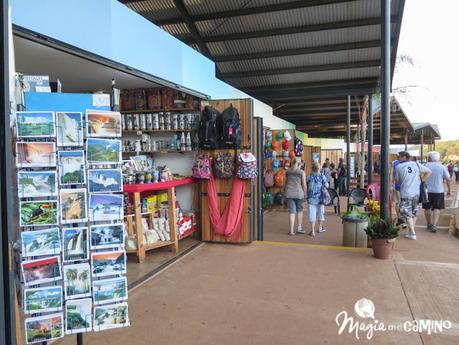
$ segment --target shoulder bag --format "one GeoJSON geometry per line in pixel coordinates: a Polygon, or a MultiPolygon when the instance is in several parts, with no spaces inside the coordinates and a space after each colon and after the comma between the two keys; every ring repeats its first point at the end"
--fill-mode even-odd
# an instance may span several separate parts
{"type": "Polygon", "coordinates": [[[419,201],[423,204],[429,203],[428,190],[426,183],[423,181],[421,176],[422,172],[419,163],[415,163],[417,164],[419,169],[420,187],[420,199],[419,201]]]}

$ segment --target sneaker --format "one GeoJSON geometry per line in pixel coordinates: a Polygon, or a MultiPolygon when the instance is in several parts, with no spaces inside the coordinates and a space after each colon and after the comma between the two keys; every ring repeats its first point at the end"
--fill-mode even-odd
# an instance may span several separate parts
{"type": "Polygon", "coordinates": [[[402,218],[398,218],[397,221],[396,225],[399,226],[404,224],[405,223],[403,219],[402,218]]]}
{"type": "Polygon", "coordinates": [[[428,230],[432,231],[433,225],[434,224],[427,224],[427,230],[428,230]]]}
{"type": "Polygon", "coordinates": [[[326,229],[322,227],[323,228],[319,228],[318,232],[321,233],[327,232],[326,231],[326,229]]]}
{"type": "Polygon", "coordinates": [[[409,234],[411,233],[407,234],[406,233],[405,238],[413,240],[416,240],[417,239],[416,234],[409,234]]]}
{"type": "Polygon", "coordinates": [[[438,229],[438,227],[437,226],[432,224],[430,230],[432,233],[436,233],[438,229]]]}
{"type": "Polygon", "coordinates": [[[297,234],[305,234],[305,231],[302,229],[298,229],[297,232],[297,234]]]}

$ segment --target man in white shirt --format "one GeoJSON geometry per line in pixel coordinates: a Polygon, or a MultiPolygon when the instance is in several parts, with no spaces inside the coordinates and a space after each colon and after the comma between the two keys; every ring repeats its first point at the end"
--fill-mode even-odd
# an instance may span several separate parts
{"type": "Polygon", "coordinates": [[[429,202],[424,204],[423,205],[427,222],[427,229],[433,232],[437,232],[437,226],[441,210],[445,208],[444,182],[446,182],[448,189],[448,197],[451,193],[451,178],[447,169],[440,161],[440,152],[433,151],[428,153],[428,162],[425,166],[433,172],[426,181],[428,192],[429,202]]]}
{"type": "Polygon", "coordinates": [[[396,168],[395,181],[400,184],[400,213],[401,217],[405,218],[408,224],[409,232],[405,237],[409,239],[416,240],[415,226],[418,208],[420,193],[421,180],[424,181],[429,178],[432,172],[430,169],[416,162],[410,161],[410,155],[406,150],[399,153],[400,162],[396,168]]]}

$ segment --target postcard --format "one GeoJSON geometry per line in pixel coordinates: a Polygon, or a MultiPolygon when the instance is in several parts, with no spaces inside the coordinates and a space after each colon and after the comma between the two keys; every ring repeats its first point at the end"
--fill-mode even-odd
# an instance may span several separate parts
{"type": "Polygon", "coordinates": [[[84,150],[76,150],[74,151],[58,151],[59,177],[59,185],[85,184],[85,167],[84,150]]]}
{"type": "Polygon", "coordinates": [[[123,201],[123,194],[89,194],[89,217],[90,221],[120,220],[122,220],[124,216],[123,201]]]}
{"type": "Polygon", "coordinates": [[[94,165],[101,164],[121,164],[121,141],[119,140],[108,139],[88,138],[87,141],[87,162],[94,165]]]}
{"type": "Polygon", "coordinates": [[[63,263],[67,262],[81,260],[89,260],[89,249],[88,232],[88,228],[84,227],[80,227],[76,228],[65,228],[62,230],[63,234],[63,263]]]}
{"type": "Polygon", "coordinates": [[[57,214],[58,204],[56,200],[45,200],[41,201],[20,201],[20,226],[24,227],[27,226],[54,225],[59,224],[57,214]]]}
{"type": "Polygon", "coordinates": [[[87,298],[85,299],[71,300],[66,302],[65,309],[66,315],[65,328],[66,334],[74,334],[79,333],[88,332],[92,330],[92,298],[87,298]]]}
{"type": "Polygon", "coordinates": [[[30,314],[61,311],[63,307],[63,295],[62,286],[52,286],[36,288],[29,289],[25,289],[23,297],[24,298],[23,309],[25,314],[30,314]]]}
{"type": "Polygon", "coordinates": [[[94,304],[97,305],[122,301],[127,299],[128,294],[127,285],[127,277],[121,277],[119,278],[102,280],[98,280],[93,282],[93,294],[94,304]]]}
{"type": "Polygon", "coordinates": [[[61,223],[64,224],[84,222],[87,222],[87,207],[86,188],[79,188],[77,189],[60,189],[61,223]]]}
{"type": "Polygon", "coordinates": [[[118,112],[113,112],[93,110],[86,110],[87,137],[105,137],[112,138],[121,137],[121,114],[118,112]]]}
{"type": "Polygon", "coordinates": [[[21,264],[23,273],[23,277],[25,285],[26,286],[36,285],[50,282],[62,279],[61,271],[60,266],[60,257],[58,256],[48,258],[36,260],[24,261],[21,264]]]}
{"type": "Polygon", "coordinates": [[[57,139],[57,146],[60,147],[67,146],[72,147],[79,146],[83,146],[83,127],[82,112],[57,112],[56,115],[57,139]]]}
{"type": "Polygon", "coordinates": [[[60,232],[58,228],[53,228],[49,229],[32,231],[25,231],[21,232],[22,252],[23,257],[39,256],[48,255],[55,255],[60,254],[61,250],[60,232]]]}
{"type": "Polygon", "coordinates": [[[16,114],[17,124],[16,122],[17,130],[17,138],[50,138],[56,136],[55,131],[55,117],[54,112],[46,111],[35,111],[31,112],[17,112],[16,114]]]}
{"type": "Polygon", "coordinates": [[[90,267],[89,263],[78,263],[80,264],[63,265],[65,299],[74,299],[83,297],[87,297],[91,296],[91,288],[90,267]]]}
{"type": "Polygon", "coordinates": [[[19,171],[17,180],[18,182],[18,194],[19,198],[46,197],[52,197],[57,196],[57,176],[56,171],[19,171]]]}
{"type": "Polygon", "coordinates": [[[118,224],[114,224],[100,225],[90,226],[91,249],[97,249],[116,248],[118,247],[123,249],[125,244],[125,237],[124,226],[123,222],[118,224]]]}
{"type": "Polygon", "coordinates": [[[88,169],[88,191],[91,193],[103,193],[118,192],[122,192],[122,169],[88,169]]]}
{"type": "Polygon", "coordinates": [[[93,277],[98,277],[114,275],[120,275],[126,273],[126,255],[124,251],[111,251],[109,252],[102,252],[92,253],[91,257],[92,259],[92,273],[93,277]]]}
{"type": "Polygon", "coordinates": [[[29,344],[39,343],[43,343],[60,338],[64,337],[64,332],[63,313],[56,313],[58,314],[53,314],[29,318],[25,319],[25,325],[26,343],[29,344]]]}
{"type": "Polygon", "coordinates": [[[102,306],[94,306],[94,331],[101,331],[109,329],[129,326],[128,308],[128,304],[125,302],[122,303],[102,306]]]}
{"type": "Polygon", "coordinates": [[[16,164],[17,168],[36,167],[51,167],[56,166],[56,152],[55,143],[51,142],[16,142],[16,164]]]}

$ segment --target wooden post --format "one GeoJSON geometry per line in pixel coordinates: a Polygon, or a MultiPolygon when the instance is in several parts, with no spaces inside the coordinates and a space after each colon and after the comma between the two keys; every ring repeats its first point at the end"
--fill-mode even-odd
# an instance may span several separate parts
{"type": "Polygon", "coordinates": [[[135,191],[134,196],[135,218],[136,237],[137,241],[137,254],[139,263],[143,263],[145,259],[145,252],[143,240],[143,236],[141,208],[142,206],[141,204],[140,193],[135,191]]]}
{"type": "Polygon", "coordinates": [[[169,219],[170,233],[171,239],[174,243],[174,251],[178,253],[178,246],[177,225],[177,219],[175,206],[176,202],[175,187],[172,187],[168,189],[168,197],[169,215],[169,219]]]}

